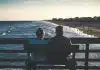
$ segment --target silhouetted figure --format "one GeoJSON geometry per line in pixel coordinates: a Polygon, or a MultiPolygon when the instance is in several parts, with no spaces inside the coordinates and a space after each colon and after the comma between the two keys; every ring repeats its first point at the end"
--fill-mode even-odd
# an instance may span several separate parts
{"type": "Polygon", "coordinates": [[[42,29],[43,28],[38,28],[36,32],[37,39],[39,40],[43,40],[44,39],[43,36],[44,38],[44,33],[42,29]]]}
{"type": "Polygon", "coordinates": [[[61,26],[57,26],[56,29],[56,36],[50,39],[49,44],[48,42],[47,54],[47,58],[48,62],[52,64],[53,63],[65,63],[66,61],[66,57],[71,53],[70,48],[71,50],[71,44],[69,39],[63,36],[63,27],[61,26]]]}
{"type": "MultiPolygon", "coordinates": [[[[42,29],[43,28],[38,28],[36,32],[36,40],[43,40],[44,39],[44,35],[43,37],[44,33],[42,29]]],[[[33,48],[34,52],[32,53],[32,57],[35,61],[39,60],[39,55],[42,53],[37,52],[39,51],[35,49],[35,51],[33,48]]],[[[39,46],[34,46],[37,47],[39,46]]]]}
{"type": "MultiPolygon", "coordinates": [[[[34,51],[31,53],[31,57],[29,62],[30,64],[29,68],[31,69],[32,68],[35,70],[36,69],[37,61],[45,60],[44,59],[44,58],[42,54],[37,48],[39,46],[34,46],[32,50],[34,51]]],[[[44,38],[44,33],[42,29],[43,28],[38,28],[36,32],[36,40],[43,40],[44,38]]]]}

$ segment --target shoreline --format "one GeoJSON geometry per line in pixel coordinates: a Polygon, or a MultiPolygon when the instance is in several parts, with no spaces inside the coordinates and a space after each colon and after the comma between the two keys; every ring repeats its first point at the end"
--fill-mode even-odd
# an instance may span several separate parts
{"type": "Polygon", "coordinates": [[[67,26],[79,29],[80,31],[84,31],[82,32],[90,35],[93,35],[99,37],[100,37],[100,23],[93,23],[95,22],[91,23],[87,22],[88,23],[82,22],[83,23],[77,22],[67,22],[59,21],[55,21],[49,20],[49,22],[52,22],[56,24],[61,25],[67,26]],[[79,25],[79,23],[80,23],[80,24],[79,25]]]}

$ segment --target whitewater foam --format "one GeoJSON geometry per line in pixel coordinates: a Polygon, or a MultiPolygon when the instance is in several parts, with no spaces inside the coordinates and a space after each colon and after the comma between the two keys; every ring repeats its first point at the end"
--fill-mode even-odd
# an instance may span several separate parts
{"type": "Polygon", "coordinates": [[[2,34],[3,36],[6,35],[6,32],[3,32],[2,34]]]}

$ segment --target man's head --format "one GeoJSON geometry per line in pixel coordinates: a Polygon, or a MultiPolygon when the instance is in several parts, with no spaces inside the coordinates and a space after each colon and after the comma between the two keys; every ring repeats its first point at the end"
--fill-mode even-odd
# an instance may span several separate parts
{"type": "Polygon", "coordinates": [[[63,27],[61,26],[57,26],[56,29],[56,36],[62,36],[63,34],[63,27]]]}
{"type": "Polygon", "coordinates": [[[44,32],[43,32],[42,28],[38,28],[36,32],[36,35],[38,39],[43,39],[44,32]]]}

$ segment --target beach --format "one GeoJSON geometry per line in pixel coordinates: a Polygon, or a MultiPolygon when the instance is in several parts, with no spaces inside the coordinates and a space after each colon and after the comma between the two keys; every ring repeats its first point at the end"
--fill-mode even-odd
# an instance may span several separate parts
{"type": "Polygon", "coordinates": [[[58,21],[48,20],[49,22],[53,22],[53,23],[61,25],[68,26],[79,29],[81,31],[82,31],[87,34],[92,35],[99,37],[100,37],[100,23],[98,22],[69,22],[65,21],[67,22],[63,21],[58,21]]]}

